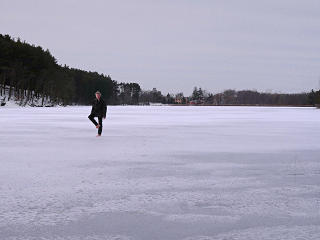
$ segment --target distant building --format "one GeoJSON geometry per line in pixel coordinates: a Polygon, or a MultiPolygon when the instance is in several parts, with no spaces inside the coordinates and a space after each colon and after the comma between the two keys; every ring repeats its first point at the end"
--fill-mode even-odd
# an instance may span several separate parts
{"type": "Polygon", "coordinates": [[[188,103],[191,105],[197,105],[204,104],[204,101],[202,100],[190,100],[188,103]]]}
{"type": "Polygon", "coordinates": [[[183,99],[181,98],[175,98],[175,103],[178,104],[182,104],[183,103],[183,99]]]}
{"type": "Polygon", "coordinates": [[[177,104],[181,104],[185,103],[185,99],[183,93],[179,93],[175,95],[175,100],[173,101],[177,104]]]}

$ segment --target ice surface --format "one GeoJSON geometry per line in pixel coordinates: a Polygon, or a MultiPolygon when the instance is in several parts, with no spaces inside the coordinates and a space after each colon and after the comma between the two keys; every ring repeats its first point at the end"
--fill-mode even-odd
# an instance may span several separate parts
{"type": "Polygon", "coordinates": [[[320,110],[312,108],[232,107],[117,106],[109,106],[107,118],[104,122],[103,137],[96,138],[96,129],[87,118],[90,107],[28,108],[0,108],[0,240],[34,240],[38,239],[57,240],[120,240],[168,240],[173,239],[194,240],[315,239],[320,239],[320,110]]]}

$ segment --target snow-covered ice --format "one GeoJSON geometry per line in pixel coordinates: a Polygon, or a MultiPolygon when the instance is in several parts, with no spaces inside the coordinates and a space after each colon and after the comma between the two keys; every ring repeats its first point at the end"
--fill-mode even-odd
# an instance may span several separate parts
{"type": "Polygon", "coordinates": [[[88,119],[90,107],[22,108],[0,108],[0,240],[7,240],[81,240],[158,240],[236,240],[277,239],[281,240],[302,239],[320,239],[320,110],[312,108],[234,107],[184,107],[162,106],[109,106],[107,118],[104,122],[103,136],[96,139],[96,129],[88,119]]]}

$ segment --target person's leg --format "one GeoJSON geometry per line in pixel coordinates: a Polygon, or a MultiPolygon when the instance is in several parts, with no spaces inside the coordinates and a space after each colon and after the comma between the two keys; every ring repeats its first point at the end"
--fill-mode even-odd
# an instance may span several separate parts
{"type": "Polygon", "coordinates": [[[88,117],[92,122],[96,127],[98,124],[94,118],[94,115],[92,114],[91,113],[88,117]]]}
{"type": "Polygon", "coordinates": [[[99,125],[98,134],[101,135],[102,131],[102,117],[98,117],[99,125]]]}

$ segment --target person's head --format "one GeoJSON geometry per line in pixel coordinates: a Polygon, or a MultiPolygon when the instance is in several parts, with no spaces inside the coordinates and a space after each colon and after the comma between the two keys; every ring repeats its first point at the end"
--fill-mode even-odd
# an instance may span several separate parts
{"type": "Polygon", "coordinates": [[[98,90],[95,94],[96,98],[99,100],[101,96],[101,94],[98,90]]]}

